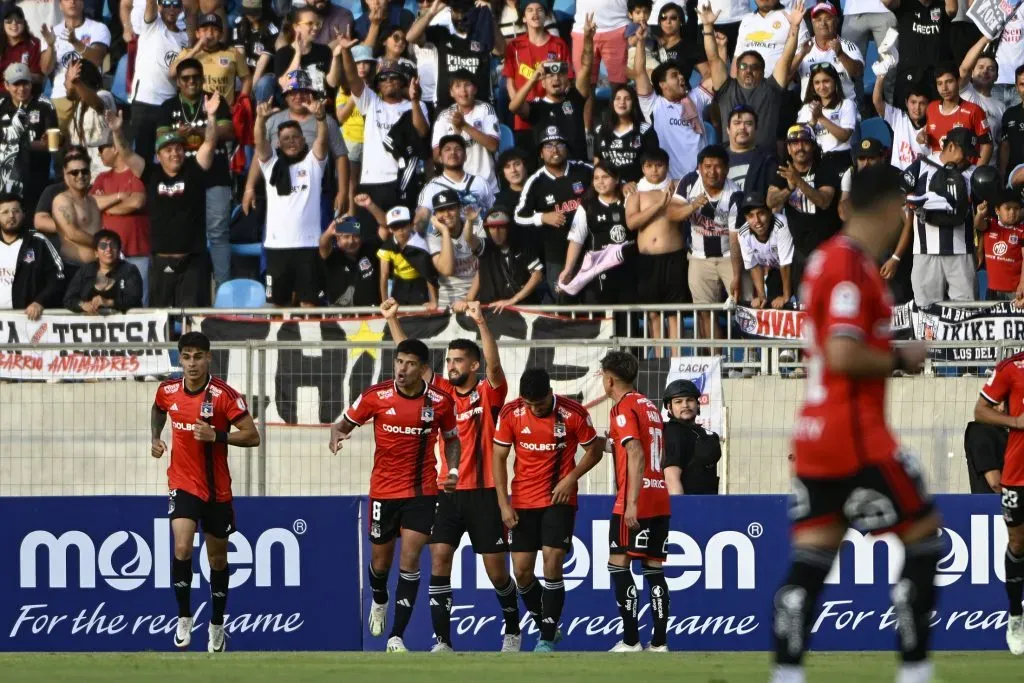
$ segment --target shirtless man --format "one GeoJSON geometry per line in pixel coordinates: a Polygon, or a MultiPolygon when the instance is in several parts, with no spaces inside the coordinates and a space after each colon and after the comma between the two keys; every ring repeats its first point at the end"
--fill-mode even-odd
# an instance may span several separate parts
{"type": "Polygon", "coordinates": [[[83,148],[71,148],[65,156],[63,163],[63,176],[68,189],[54,198],[52,214],[61,240],[61,258],[69,265],[76,266],[91,262],[96,258],[93,248],[93,235],[101,229],[101,213],[95,199],[88,194],[91,186],[89,157],[83,148]]]}
{"type": "MultiPolygon", "coordinates": [[[[666,211],[672,200],[675,188],[668,178],[669,160],[667,152],[659,148],[645,153],[642,157],[642,170],[644,177],[637,185],[637,191],[626,198],[626,226],[637,233],[638,256],[636,262],[638,302],[642,304],[664,304],[687,303],[690,299],[687,281],[687,263],[684,238],[677,222],[671,221],[666,211]]],[[[664,316],[668,318],[668,339],[679,339],[679,314],[648,313],[653,339],[662,339],[664,316]]]]}

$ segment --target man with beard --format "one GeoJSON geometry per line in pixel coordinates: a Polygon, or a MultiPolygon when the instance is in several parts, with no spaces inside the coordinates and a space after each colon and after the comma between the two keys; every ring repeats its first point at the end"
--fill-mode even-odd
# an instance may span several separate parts
{"type": "Polygon", "coordinates": [[[461,70],[452,74],[450,87],[453,103],[449,108],[439,112],[433,130],[433,146],[435,162],[441,161],[441,140],[449,136],[461,136],[464,141],[466,158],[465,167],[468,172],[485,179],[493,195],[498,189],[494,158],[500,143],[499,122],[493,105],[476,100],[477,90],[469,71],[461,70]]]}
{"type": "Polygon", "coordinates": [[[312,146],[307,145],[300,125],[292,120],[281,123],[277,130],[279,146],[272,149],[266,133],[266,124],[271,108],[271,102],[258,103],[254,133],[256,144],[255,153],[266,182],[267,207],[266,218],[267,226],[264,242],[267,262],[266,285],[268,302],[278,306],[290,306],[298,302],[302,307],[316,306],[320,289],[318,278],[318,249],[321,232],[321,200],[322,183],[327,161],[327,115],[324,102],[315,100],[307,106],[317,122],[317,134],[312,146]]]}
{"type": "Polygon", "coordinates": [[[133,82],[131,86],[131,122],[135,148],[142,158],[148,160],[153,158],[155,140],[164,102],[175,95],[175,80],[171,78],[167,68],[188,43],[188,33],[177,26],[183,7],[183,0],[146,0],[139,34],[133,82]]]}
{"type": "Polygon", "coordinates": [[[67,189],[55,197],[53,204],[53,215],[61,240],[61,256],[71,270],[94,260],[93,237],[101,228],[101,213],[95,198],[90,196],[91,178],[90,164],[86,154],[82,148],[71,148],[63,160],[63,176],[67,189]]]}
{"type": "MultiPolygon", "coordinates": [[[[231,110],[222,98],[216,114],[217,140],[212,164],[207,175],[205,210],[206,232],[209,242],[215,280],[218,285],[230,279],[231,251],[229,236],[230,229],[232,176],[230,171],[228,144],[234,137],[231,110]]],[[[176,75],[178,94],[162,102],[157,131],[158,137],[174,133],[183,140],[186,157],[194,159],[205,140],[205,127],[203,82],[204,67],[197,59],[184,59],[178,63],[176,75]]]]}
{"type": "Polygon", "coordinates": [[[562,272],[568,243],[568,232],[581,199],[592,180],[593,168],[585,162],[568,159],[568,149],[566,136],[557,126],[549,125],[539,129],[538,142],[543,166],[530,177],[525,184],[515,211],[515,222],[522,228],[533,229],[533,234],[538,236],[543,247],[545,262],[546,279],[548,286],[547,301],[554,303],[558,275],[562,272]]]}
{"type": "Polygon", "coordinates": [[[424,186],[420,194],[416,214],[416,227],[421,233],[427,226],[435,196],[442,192],[454,192],[462,206],[472,208],[479,216],[489,210],[495,200],[487,178],[467,173],[464,169],[467,156],[466,141],[460,134],[451,134],[441,138],[438,145],[439,156],[443,171],[424,186]]]}
{"type": "Polygon", "coordinates": [[[0,192],[0,310],[23,310],[30,320],[38,320],[46,307],[60,307],[65,285],[65,279],[62,262],[51,242],[43,235],[33,230],[24,228],[25,217],[19,196],[5,192],[0,192]]]}
{"type": "Polygon", "coordinates": [[[663,407],[670,417],[664,424],[664,476],[670,494],[708,495],[718,493],[719,479],[717,475],[717,464],[721,457],[720,437],[715,433],[706,431],[696,420],[700,413],[701,390],[692,381],[680,379],[672,382],[666,387],[663,396],[663,407]]]}
{"type": "Polygon", "coordinates": [[[142,179],[147,191],[147,206],[150,218],[150,239],[153,256],[150,268],[149,287],[149,305],[155,308],[182,308],[207,306],[210,298],[210,266],[207,248],[206,213],[206,190],[214,160],[218,137],[217,113],[222,103],[220,96],[215,93],[204,100],[205,121],[203,142],[192,157],[186,156],[185,141],[176,131],[167,132],[159,136],[156,142],[157,163],[148,163],[132,151],[122,133],[122,116],[107,112],[107,122],[113,134],[117,153],[126,159],[131,170],[142,179]]]}
{"type": "Polygon", "coordinates": [[[963,99],[980,107],[985,114],[989,132],[994,148],[998,149],[1001,138],[1002,119],[1007,106],[1002,97],[993,92],[1000,69],[987,38],[981,37],[965,56],[959,68],[959,77],[960,93],[963,99]]]}
{"type": "Polygon", "coordinates": [[[737,105],[729,114],[726,122],[729,162],[729,180],[733,181],[739,189],[745,192],[764,195],[772,178],[774,178],[778,164],[774,156],[768,154],[762,149],[756,146],[758,123],[757,113],[748,105],[737,105]]]}
{"type": "Polygon", "coordinates": [[[379,274],[379,263],[377,252],[381,244],[381,239],[364,242],[361,236],[360,227],[352,217],[337,221],[333,221],[320,237],[318,248],[324,276],[327,302],[328,306],[361,307],[380,305],[379,274]]]}
{"type": "MultiPolygon", "coordinates": [[[[456,339],[449,343],[446,359],[447,377],[440,376],[429,367],[424,370],[424,381],[451,397],[455,404],[462,458],[457,467],[448,468],[446,459],[442,464],[439,488],[451,474],[459,477],[455,492],[439,497],[431,538],[432,564],[430,586],[432,624],[437,642],[431,652],[448,652],[452,651],[451,626],[452,599],[451,576],[453,559],[464,534],[468,533],[474,553],[481,555],[485,569],[495,589],[504,620],[503,652],[518,652],[522,644],[516,586],[509,575],[506,536],[496,495],[491,467],[495,422],[507,395],[508,389],[495,337],[490,331],[479,302],[471,302],[466,309],[467,316],[478,326],[480,345],[469,339],[456,339]],[[486,375],[480,378],[481,359],[486,363],[486,375]]],[[[398,318],[398,302],[388,298],[380,307],[394,341],[399,344],[407,338],[398,318]]]]}
{"type": "Polygon", "coordinates": [[[427,233],[428,248],[439,277],[438,304],[443,307],[465,301],[479,267],[479,255],[485,235],[475,209],[466,208],[466,219],[462,218],[463,206],[457,193],[446,189],[434,195],[432,201],[433,214],[427,233]]]}
{"type": "Polygon", "coordinates": [[[33,211],[49,177],[50,158],[47,149],[46,130],[57,126],[56,112],[48,99],[33,94],[32,75],[27,65],[18,62],[8,65],[4,71],[4,84],[8,93],[0,99],[0,135],[0,186],[21,196],[27,209],[33,211]]]}
{"type": "Polygon", "coordinates": [[[240,94],[248,97],[252,88],[252,77],[244,56],[223,42],[224,34],[223,21],[219,14],[210,13],[199,16],[196,32],[196,45],[181,52],[168,69],[172,77],[176,76],[176,71],[180,62],[187,59],[198,59],[202,65],[205,82],[202,88],[208,92],[218,92],[229,107],[233,105],[236,95],[235,87],[237,78],[242,82],[240,94]]]}
{"type": "Polygon", "coordinates": [[[811,253],[822,243],[839,231],[842,225],[837,212],[839,180],[827,166],[821,164],[814,132],[808,125],[799,124],[790,127],[785,140],[789,158],[780,166],[767,194],[767,202],[772,211],[778,212],[785,208],[785,213],[794,241],[793,282],[801,282],[803,267],[811,253]]]}

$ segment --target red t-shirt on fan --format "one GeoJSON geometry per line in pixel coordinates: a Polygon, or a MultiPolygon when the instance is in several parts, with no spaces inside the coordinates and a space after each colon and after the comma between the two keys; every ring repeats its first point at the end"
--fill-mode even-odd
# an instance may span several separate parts
{"type": "Polygon", "coordinates": [[[933,101],[926,107],[926,120],[927,140],[931,149],[936,152],[941,151],[942,142],[950,131],[958,127],[965,127],[972,131],[978,138],[978,143],[991,142],[986,116],[982,108],[971,102],[961,99],[958,106],[950,113],[942,113],[940,106],[940,101],[933,101]]]}
{"type": "Polygon", "coordinates": [[[435,441],[438,430],[446,439],[455,436],[457,431],[453,401],[448,395],[426,384],[418,395],[409,398],[400,392],[395,382],[391,380],[377,384],[364,391],[344,413],[344,419],[360,427],[372,418],[374,422],[375,451],[369,494],[371,498],[384,500],[408,498],[425,495],[436,495],[438,491],[436,463],[431,446],[435,441]]]}
{"type": "Polygon", "coordinates": [[[988,273],[988,289],[1000,292],[1015,292],[1020,282],[1022,263],[1024,259],[1024,222],[1005,227],[997,218],[991,218],[983,235],[985,266],[988,273]]]}
{"type": "MultiPolygon", "coordinates": [[[[534,71],[547,61],[561,61],[570,65],[570,78],[572,78],[571,67],[571,54],[564,40],[559,37],[549,35],[548,40],[543,46],[532,45],[527,34],[522,34],[508,42],[506,46],[503,75],[514,83],[515,90],[519,89],[529,81],[534,71]]],[[[543,97],[546,93],[539,81],[528,96],[528,101],[543,97]]],[[[514,121],[514,130],[531,130],[531,125],[516,114],[514,121]]]]}
{"type": "MultiPolygon", "coordinates": [[[[590,444],[597,436],[588,412],[580,403],[556,394],[552,410],[545,418],[536,417],[520,397],[504,406],[500,414],[494,438],[494,443],[515,448],[514,476],[511,486],[511,505],[517,509],[543,508],[552,505],[551,494],[556,485],[575,468],[575,457],[578,446],[590,444]]],[[[576,506],[578,492],[574,490],[568,504],[576,506]]]]}
{"type": "MultiPolygon", "coordinates": [[[[993,373],[980,392],[982,397],[993,404],[1008,403],[1007,414],[1014,417],[1024,414],[1024,352],[1008,358],[997,365],[993,373]]],[[[1005,451],[1001,482],[1005,486],[1024,486],[1024,431],[1011,429],[1005,451]]]]}
{"type": "Polygon", "coordinates": [[[613,441],[617,491],[613,514],[624,514],[626,496],[629,488],[627,442],[635,439],[642,445],[645,459],[643,481],[637,507],[638,519],[670,515],[670,501],[663,474],[663,425],[658,407],[642,394],[634,391],[623,396],[611,411],[609,437],[613,441]]]}
{"type": "Polygon", "coordinates": [[[886,378],[855,378],[827,369],[824,357],[824,346],[831,337],[839,335],[859,339],[875,350],[890,351],[891,298],[872,258],[855,243],[843,235],[837,235],[826,242],[813,254],[806,268],[800,296],[805,305],[808,320],[805,329],[811,343],[807,366],[806,395],[793,432],[796,475],[811,478],[839,478],[852,475],[866,465],[885,461],[896,455],[897,443],[886,423],[886,378]]]}
{"type": "MultiPolygon", "coordinates": [[[[434,372],[432,385],[450,396],[454,400],[461,450],[457,490],[488,488],[493,488],[492,449],[496,420],[507,395],[508,387],[507,383],[495,389],[487,379],[481,379],[474,388],[462,395],[453,384],[434,372]]],[[[438,479],[438,488],[443,487],[449,468],[447,463],[442,439],[438,438],[438,445],[442,466],[438,479]]]]}
{"type": "Polygon", "coordinates": [[[179,489],[209,501],[211,488],[215,491],[215,502],[226,502],[232,499],[231,478],[227,460],[228,448],[226,443],[196,441],[193,433],[195,424],[201,418],[218,431],[228,431],[231,425],[248,415],[245,399],[225,382],[212,376],[200,391],[193,393],[186,390],[183,379],[167,380],[156,391],[155,406],[168,415],[172,430],[171,457],[167,472],[169,489],[179,489]]]}
{"type": "MultiPolygon", "coordinates": [[[[123,215],[117,215],[110,213],[103,213],[102,218],[103,227],[117,233],[121,238],[123,255],[127,257],[150,256],[150,228],[148,216],[144,209],[135,213],[123,215]]],[[[100,173],[94,180],[90,193],[92,195],[116,195],[120,193],[145,193],[146,189],[143,183],[130,169],[120,172],[110,170],[100,173]]]]}

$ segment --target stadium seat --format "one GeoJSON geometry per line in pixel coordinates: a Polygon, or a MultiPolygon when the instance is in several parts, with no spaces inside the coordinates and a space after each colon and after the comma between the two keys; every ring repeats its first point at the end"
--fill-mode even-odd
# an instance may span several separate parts
{"type": "Polygon", "coordinates": [[[891,133],[885,121],[879,117],[874,117],[864,120],[861,124],[861,129],[860,139],[871,138],[877,138],[885,147],[890,148],[892,144],[891,133]]]}
{"type": "Polygon", "coordinates": [[[575,15],[576,4],[575,0],[555,0],[553,7],[553,11],[559,13],[572,17],[575,15]]]}
{"type": "Polygon", "coordinates": [[[261,283],[254,280],[242,279],[234,279],[221,284],[217,289],[214,308],[260,308],[265,306],[266,300],[265,288],[261,283]]]}
{"type": "Polygon", "coordinates": [[[500,154],[515,146],[514,136],[512,130],[507,126],[501,123],[499,126],[500,133],[499,154],[500,154]]]}
{"type": "Polygon", "coordinates": [[[240,243],[240,244],[231,244],[231,253],[235,256],[257,258],[261,257],[262,251],[262,243],[240,243]]]}

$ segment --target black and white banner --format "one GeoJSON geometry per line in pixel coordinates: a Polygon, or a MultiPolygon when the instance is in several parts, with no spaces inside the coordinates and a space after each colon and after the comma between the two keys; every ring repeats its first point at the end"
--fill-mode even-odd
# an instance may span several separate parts
{"type": "MultiPolygon", "coordinates": [[[[214,372],[243,388],[246,349],[216,350],[217,342],[255,340],[277,342],[305,342],[302,349],[273,348],[266,350],[266,395],[252,409],[264,410],[267,422],[297,425],[330,423],[339,419],[344,408],[366,388],[393,375],[394,349],[383,317],[369,317],[304,320],[260,319],[241,317],[196,317],[195,324],[214,344],[214,372]],[[366,342],[363,348],[320,348],[316,343],[326,341],[366,342]]],[[[554,392],[588,402],[603,398],[598,362],[608,347],[559,344],[561,340],[592,340],[611,339],[614,332],[611,319],[578,319],[510,310],[488,316],[488,324],[499,343],[502,365],[510,387],[509,396],[517,396],[520,372],[529,367],[543,366],[551,373],[554,392]],[[523,340],[536,344],[503,345],[502,340],[523,340]]],[[[428,342],[447,342],[460,337],[478,340],[476,326],[468,317],[458,314],[442,314],[402,316],[401,321],[407,336],[428,342]]],[[[445,348],[432,349],[432,369],[444,372],[445,348]]],[[[259,366],[253,362],[254,389],[259,366]]]]}
{"type": "Polygon", "coordinates": [[[977,0],[968,8],[967,17],[971,19],[985,37],[992,41],[998,40],[1002,37],[1004,26],[1020,4],[1020,0],[977,0]]]}

